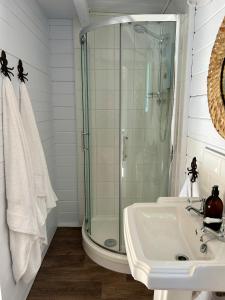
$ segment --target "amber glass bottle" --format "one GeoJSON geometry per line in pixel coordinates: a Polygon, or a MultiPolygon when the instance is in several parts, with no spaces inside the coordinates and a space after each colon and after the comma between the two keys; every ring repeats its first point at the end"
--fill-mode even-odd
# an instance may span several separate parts
{"type": "MultiPolygon", "coordinates": [[[[204,210],[204,218],[209,218],[222,219],[223,213],[223,203],[221,199],[219,197],[219,193],[218,186],[214,185],[212,189],[212,195],[208,197],[205,203],[204,210]]],[[[222,220],[220,223],[214,222],[216,223],[209,223],[203,222],[204,226],[206,226],[216,231],[217,231],[220,229],[222,222],[222,220]]]]}

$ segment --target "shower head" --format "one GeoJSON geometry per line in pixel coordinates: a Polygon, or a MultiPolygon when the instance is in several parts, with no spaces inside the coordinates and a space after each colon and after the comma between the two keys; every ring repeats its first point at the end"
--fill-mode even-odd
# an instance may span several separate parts
{"type": "Polygon", "coordinates": [[[135,31],[135,32],[140,33],[147,33],[147,29],[143,26],[139,24],[135,24],[134,26],[133,24],[133,27],[135,31]]]}
{"type": "Polygon", "coordinates": [[[134,31],[137,33],[143,33],[141,34],[145,33],[151,36],[160,41],[162,41],[166,38],[165,34],[164,36],[161,36],[155,33],[148,29],[144,26],[140,24],[135,24],[134,26],[133,24],[134,31]]]}

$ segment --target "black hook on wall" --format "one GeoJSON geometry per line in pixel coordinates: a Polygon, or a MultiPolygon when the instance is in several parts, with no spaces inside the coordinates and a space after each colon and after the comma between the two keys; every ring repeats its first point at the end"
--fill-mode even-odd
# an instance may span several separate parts
{"type": "Polygon", "coordinates": [[[199,172],[197,170],[197,161],[196,157],[194,157],[191,163],[191,168],[187,168],[188,172],[188,176],[190,174],[192,174],[191,179],[192,184],[194,182],[195,182],[198,177],[199,172]]]}
{"type": "Polygon", "coordinates": [[[25,79],[26,80],[28,81],[28,77],[27,79],[28,73],[23,73],[24,70],[22,61],[23,60],[19,59],[18,66],[17,65],[18,73],[18,77],[20,80],[20,81],[25,83],[25,79]]]}
{"type": "Polygon", "coordinates": [[[0,60],[1,68],[1,72],[11,80],[11,77],[9,76],[14,76],[14,75],[11,71],[15,68],[13,67],[11,68],[6,65],[8,65],[8,61],[6,57],[6,54],[4,50],[2,50],[0,60]]]}

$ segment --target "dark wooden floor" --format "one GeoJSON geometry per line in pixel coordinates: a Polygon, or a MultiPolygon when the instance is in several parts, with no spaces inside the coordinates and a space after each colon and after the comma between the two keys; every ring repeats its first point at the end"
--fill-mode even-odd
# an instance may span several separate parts
{"type": "Polygon", "coordinates": [[[88,258],[82,247],[81,229],[77,228],[58,228],[51,244],[28,297],[28,300],[96,300],[98,299],[123,300],[127,299],[132,300],[149,300],[153,299],[153,292],[148,290],[144,285],[136,281],[129,275],[114,272],[101,267],[88,258]]]}

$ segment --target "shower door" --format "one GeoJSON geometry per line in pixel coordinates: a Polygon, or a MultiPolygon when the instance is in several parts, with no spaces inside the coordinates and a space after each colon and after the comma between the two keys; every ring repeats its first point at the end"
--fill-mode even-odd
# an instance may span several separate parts
{"type": "Polygon", "coordinates": [[[121,46],[120,50],[121,70],[121,147],[120,193],[121,231],[120,246],[122,252],[124,250],[122,212],[125,207],[137,202],[155,202],[159,196],[168,196],[169,188],[169,173],[171,158],[171,133],[172,113],[174,96],[173,85],[173,74],[176,22],[142,22],[134,23],[121,24],[121,46]]]}

